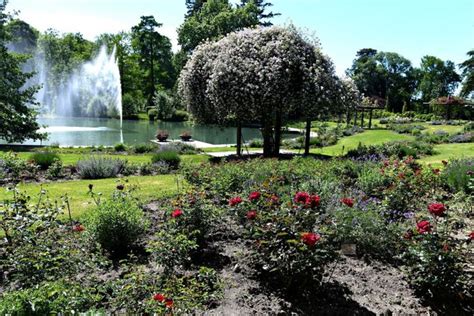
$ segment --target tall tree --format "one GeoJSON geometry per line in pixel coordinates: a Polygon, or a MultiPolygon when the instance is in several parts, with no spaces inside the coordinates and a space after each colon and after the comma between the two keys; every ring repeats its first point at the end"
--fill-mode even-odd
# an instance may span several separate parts
{"type": "Polygon", "coordinates": [[[451,61],[445,61],[433,56],[424,56],[421,61],[420,72],[420,80],[418,88],[422,97],[422,101],[427,102],[440,97],[452,95],[456,89],[461,79],[455,68],[455,64],[451,61]]]}
{"type": "Polygon", "coordinates": [[[461,91],[461,96],[466,97],[473,97],[474,91],[474,50],[471,50],[466,54],[470,57],[460,65],[461,69],[463,70],[462,74],[464,79],[463,84],[461,91]]]}
{"type": "Polygon", "coordinates": [[[184,17],[189,17],[197,13],[202,7],[207,0],[186,0],[185,2],[187,10],[186,16],[184,17]]]}
{"type": "Polygon", "coordinates": [[[358,51],[355,59],[351,68],[346,71],[346,74],[351,77],[360,92],[366,96],[371,97],[383,97],[385,84],[384,76],[380,69],[377,66],[377,62],[375,58],[378,52],[374,49],[369,48],[365,48],[358,51]]]}
{"type": "Polygon", "coordinates": [[[9,40],[5,25],[7,23],[8,17],[5,11],[7,1],[0,2],[0,139],[4,139],[8,142],[21,142],[27,139],[44,139],[45,135],[38,132],[39,126],[36,120],[36,113],[33,108],[36,103],[34,97],[37,87],[24,88],[26,81],[33,75],[30,73],[23,73],[21,69],[21,64],[26,60],[26,56],[20,56],[9,53],[6,46],[8,40],[9,40]]]}
{"type": "Polygon", "coordinates": [[[163,25],[157,22],[153,16],[142,16],[140,23],[132,28],[132,47],[141,56],[140,64],[145,73],[146,79],[144,83],[145,87],[145,94],[148,106],[153,106],[153,99],[158,86],[169,89],[173,87],[175,78],[174,71],[172,64],[172,50],[171,42],[169,38],[160,34],[157,30],[163,25]]]}
{"type": "Polygon", "coordinates": [[[208,0],[192,15],[187,17],[182,25],[178,29],[178,42],[187,54],[191,53],[195,47],[207,39],[215,40],[220,38],[228,33],[259,24],[258,15],[258,9],[253,2],[243,6],[234,6],[227,0],[208,0]]]}
{"type": "Polygon", "coordinates": [[[274,13],[273,11],[267,12],[267,8],[269,8],[273,6],[274,5],[270,2],[265,0],[241,0],[241,6],[245,6],[249,3],[253,3],[258,9],[259,24],[266,27],[274,25],[269,20],[277,16],[282,15],[279,13],[274,13]]]}

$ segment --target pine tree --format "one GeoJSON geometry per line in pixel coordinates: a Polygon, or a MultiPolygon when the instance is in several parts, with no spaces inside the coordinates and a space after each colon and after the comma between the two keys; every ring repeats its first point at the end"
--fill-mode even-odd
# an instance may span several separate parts
{"type": "Polygon", "coordinates": [[[241,5],[244,6],[249,3],[252,2],[257,6],[259,15],[260,25],[265,26],[272,26],[273,24],[269,21],[268,20],[280,15],[282,14],[278,13],[275,13],[271,11],[267,13],[265,12],[268,8],[273,6],[273,4],[265,0],[241,0],[241,5]]]}
{"type": "Polygon", "coordinates": [[[186,17],[189,17],[193,15],[199,11],[207,0],[186,0],[186,6],[187,10],[186,17]]]}

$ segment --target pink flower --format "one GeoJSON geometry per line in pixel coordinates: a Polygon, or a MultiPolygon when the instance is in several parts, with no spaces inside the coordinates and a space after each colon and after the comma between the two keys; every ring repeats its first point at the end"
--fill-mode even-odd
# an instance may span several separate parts
{"type": "Polygon", "coordinates": [[[249,196],[249,200],[251,201],[255,201],[259,199],[260,199],[261,195],[261,193],[257,191],[253,191],[255,192],[251,192],[249,196]]]}
{"type": "Polygon", "coordinates": [[[74,225],[72,229],[75,232],[81,232],[85,230],[85,227],[83,225],[79,224],[80,225],[74,225]]]}
{"type": "Polygon", "coordinates": [[[319,196],[317,195],[312,195],[309,200],[308,202],[307,200],[307,205],[310,204],[308,205],[312,208],[318,207],[320,204],[320,200],[321,200],[319,196]]]}
{"type": "Polygon", "coordinates": [[[315,245],[320,239],[321,238],[319,234],[312,233],[308,232],[301,234],[301,239],[303,243],[311,247],[315,245]]]}
{"type": "Polygon", "coordinates": [[[429,221],[424,220],[417,223],[417,229],[418,233],[423,234],[431,232],[431,225],[429,221]]]}
{"type": "Polygon", "coordinates": [[[257,215],[257,212],[254,210],[250,211],[249,211],[246,216],[248,218],[246,219],[252,220],[256,219],[257,215]]]}
{"type": "Polygon", "coordinates": [[[446,210],[446,208],[444,204],[440,203],[433,203],[428,205],[428,209],[431,214],[435,216],[442,216],[446,210]]]}
{"type": "Polygon", "coordinates": [[[229,201],[229,205],[233,207],[234,206],[238,205],[238,204],[242,203],[242,198],[240,197],[233,197],[235,198],[231,198],[229,201]]]}
{"type": "Polygon", "coordinates": [[[177,209],[173,211],[171,215],[173,218],[177,218],[183,215],[183,211],[179,209],[177,209]]]}
{"type": "Polygon", "coordinates": [[[349,207],[353,207],[354,203],[354,200],[350,198],[343,198],[342,197],[341,202],[344,204],[349,207]]]}

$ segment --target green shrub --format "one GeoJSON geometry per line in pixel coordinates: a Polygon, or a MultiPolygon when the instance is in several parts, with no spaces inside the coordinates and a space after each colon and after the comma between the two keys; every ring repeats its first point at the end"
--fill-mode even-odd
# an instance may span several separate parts
{"type": "Polygon", "coordinates": [[[135,153],[140,154],[153,152],[156,148],[153,144],[138,144],[133,147],[134,154],[135,153]]]}
{"type": "Polygon", "coordinates": [[[474,182],[474,159],[470,158],[465,158],[463,159],[457,159],[449,161],[445,169],[443,170],[442,177],[443,180],[452,192],[456,192],[463,191],[467,193],[471,193],[474,182]]]}
{"type": "Polygon", "coordinates": [[[121,192],[116,192],[111,200],[102,201],[98,204],[94,211],[92,211],[86,219],[86,224],[88,228],[88,232],[105,250],[109,252],[112,258],[121,258],[126,255],[137,241],[144,233],[148,224],[143,212],[138,205],[137,202],[125,193],[121,192]]]}
{"type": "Polygon", "coordinates": [[[60,158],[58,154],[54,152],[48,151],[44,151],[46,152],[38,152],[31,155],[29,159],[37,165],[42,169],[45,170],[49,168],[56,160],[60,160],[60,158]]]}
{"type": "Polygon", "coordinates": [[[68,280],[59,280],[61,281],[46,282],[42,283],[35,287],[28,289],[4,293],[0,297],[0,315],[70,315],[88,311],[102,300],[102,295],[98,294],[93,288],[86,288],[82,283],[72,282],[68,280]]]}
{"type": "Polygon", "coordinates": [[[127,151],[127,148],[125,144],[121,143],[116,143],[118,144],[114,145],[114,150],[117,152],[123,152],[127,151]]]}
{"type": "Polygon", "coordinates": [[[120,159],[114,159],[105,157],[97,156],[92,156],[89,158],[78,161],[77,165],[77,169],[79,176],[83,179],[96,179],[111,178],[115,177],[122,172],[125,166],[126,162],[120,159]]]}
{"type": "Polygon", "coordinates": [[[254,148],[263,148],[263,140],[259,139],[253,139],[249,141],[248,146],[254,148]]]}
{"type": "Polygon", "coordinates": [[[167,120],[171,119],[175,110],[175,100],[173,96],[169,93],[165,91],[157,91],[154,97],[154,103],[156,107],[157,114],[157,118],[163,120],[167,120]]]}
{"type": "Polygon", "coordinates": [[[152,163],[156,163],[163,162],[167,163],[172,169],[176,169],[180,166],[181,159],[176,151],[166,149],[158,152],[153,155],[151,159],[152,163]]]}
{"type": "Polygon", "coordinates": [[[48,168],[46,176],[50,179],[54,179],[61,178],[63,175],[63,165],[61,161],[62,160],[55,160],[52,165],[48,168]]]}
{"type": "Polygon", "coordinates": [[[148,117],[150,121],[153,121],[157,119],[158,117],[158,110],[154,109],[150,109],[152,110],[148,110],[148,117]]]}
{"type": "Polygon", "coordinates": [[[173,114],[170,119],[167,120],[175,122],[181,122],[188,121],[189,119],[189,113],[185,111],[181,110],[175,110],[173,114]]]}

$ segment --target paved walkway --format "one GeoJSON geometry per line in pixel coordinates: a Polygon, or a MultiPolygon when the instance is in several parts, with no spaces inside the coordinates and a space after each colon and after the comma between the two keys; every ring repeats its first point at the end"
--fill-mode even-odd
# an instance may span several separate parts
{"type": "Polygon", "coordinates": [[[196,140],[184,141],[176,139],[177,140],[170,140],[165,142],[161,142],[157,140],[150,140],[153,142],[162,146],[171,145],[169,144],[178,143],[183,143],[194,147],[198,149],[210,148],[231,147],[236,145],[234,144],[219,144],[217,145],[199,141],[196,140]]]}
{"type": "MultiPolygon", "coordinates": [[[[234,151],[220,152],[208,152],[204,154],[214,157],[225,157],[233,155],[237,154],[236,153],[235,149],[234,151]]],[[[243,152],[243,156],[255,154],[263,154],[263,149],[255,150],[251,150],[247,152],[244,148],[243,152]]],[[[297,153],[297,151],[294,151],[282,149],[280,151],[281,154],[293,153],[297,153]]]]}

